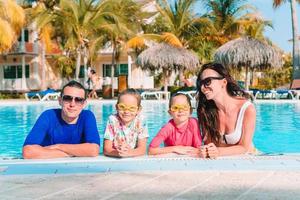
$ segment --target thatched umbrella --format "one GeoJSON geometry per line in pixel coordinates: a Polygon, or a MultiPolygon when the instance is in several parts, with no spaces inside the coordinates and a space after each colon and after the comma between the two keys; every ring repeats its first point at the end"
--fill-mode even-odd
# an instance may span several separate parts
{"type": "Polygon", "coordinates": [[[137,64],[144,70],[158,71],[162,70],[165,82],[164,89],[167,92],[167,84],[172,71],[179,71],[181,72],[186,69],[194,69],[200,65],[199,60],[197,56],[191,52],[184,48],[179,47],[175,47],[171,45],[164,43],[160,43],[152,46],[145,50],[138,56],[137,60],[137,64]]]}
{"type": "Polygon", "coordinates": [[[214,56],[214,60],[228,67],[246,67],[245,83],[245,87],[248,91],[248,75],[249,67],[253,69],[255,68],[278,67],[282,67],[282,57],[280,51],[269,45],[256,39],[248,37],[243,37],[230,41],[226,43],[219,48],[217,50],[214,56]]]}

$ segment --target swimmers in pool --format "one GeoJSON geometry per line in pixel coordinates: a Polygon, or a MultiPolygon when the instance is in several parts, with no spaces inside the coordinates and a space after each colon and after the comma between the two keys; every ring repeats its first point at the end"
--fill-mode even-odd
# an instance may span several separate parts
{"type": "Polygon", "coordinates": [[[141,96],[136,90],[132,89],[128,89],[119,94],[116,106],[117,113],[109,116],[106,127],[104,135],[104,147],[103,151],[104,155],[108,156],[117,157],[129,157],[140,156],[145,155],[146,151],[147,138],[149,137],[148,132],[147,126],[142,120],[140,114],[142,108],[141,105],[141,96]]]}
{"type": "Polygon", "coordinates": [[[158,133],[153,139],[150,144],[149,149],[149,155],[156,155],[161,154],[174,153],[180,155],[185,155],[195,157],[200,157],[200,149],[202,141],[199,128],[197,119],[192,117],[191,118],[192,110],[191,102],[189,97],[184,94],[177,93],[170,98],[169,107],[169,114],[173,117],[167,124],[162,127],[158,133]],[[164,147],[160,147],[160,144],[164,142],[164,147]]]}

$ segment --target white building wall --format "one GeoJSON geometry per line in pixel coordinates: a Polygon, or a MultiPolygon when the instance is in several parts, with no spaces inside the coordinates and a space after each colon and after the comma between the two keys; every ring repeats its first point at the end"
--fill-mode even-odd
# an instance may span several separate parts
{"type": "Polygon", "coordinates": [[[135,66],[132,69],[132,78],[131,80],[132,88],[136,88],[153,89],[154,87],[154,80],[153,76],[150,76],[149,73],[150,72],[144,71],[142,69],[135,66]]]}

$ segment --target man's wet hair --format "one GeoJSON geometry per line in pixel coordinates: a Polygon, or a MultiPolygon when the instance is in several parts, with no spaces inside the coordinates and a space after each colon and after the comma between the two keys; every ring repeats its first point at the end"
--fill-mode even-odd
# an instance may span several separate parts
{"type": "Polygon", "coordinates": [[[62,97],[64,93],[64,89],[67,87],[72,87],[84,90],[84,97],[86,100],[87,96],[87,91],[84,86],[80,83],[74,80],[71,81],[67,83],[67,84],[62,87],[61,93],[61,97],[62,97]]]}

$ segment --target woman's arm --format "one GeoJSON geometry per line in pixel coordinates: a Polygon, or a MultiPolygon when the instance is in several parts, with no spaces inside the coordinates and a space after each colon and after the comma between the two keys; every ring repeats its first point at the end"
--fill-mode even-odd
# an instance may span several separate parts
{"type": "Polygon", "coordinates": [[[251,151],[253,147],[253,142],[252,142],[255,129],[256,117],[256,113],[255,109],[253,105],[250,105],[246,110],[244,116],[242,130],[242,135],[240,140],[238,144],[230,146],[224,147],[216,147],[212,142],[205,146],[207,149],[210,158],[214,158],[220,156],[233,155],[244,154],[251,151]]]}

